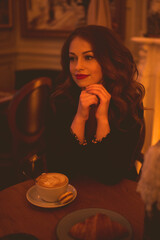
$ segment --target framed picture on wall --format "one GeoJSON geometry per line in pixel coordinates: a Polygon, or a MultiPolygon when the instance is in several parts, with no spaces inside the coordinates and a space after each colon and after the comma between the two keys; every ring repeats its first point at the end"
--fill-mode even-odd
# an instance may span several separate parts
{"type": "MultiPolygon", "coordinates": [[[[91,0],[42,0],[44,1],[36,0],[20,0],[20,12],[21,32],[23,37],[64,37],[66,36],[77,27],[87,25],[88,13],[88,9],[92,4],[94,11],[98,11],[101,2],[99,0],[95,1],[91,0]],[[93,6],[94,4],[97,6],[93,6]]],[[[124,37],[125,5],[125,0],[108,0],[109,5],[111,14],[112,28],[121,36],[123,40],[124,37]]],[[[95,12],[95,16],[100,13],[95,12]]],[[[107,0],[100,0],[104,2],[107,0]]]]}
{"type": "Polygon", "coordinates": [[[76,27],[81,26],[86,24],[86,16],[89,0],[76,0],[72,1],[64,0],[41,0],[43,1],[35,0],[20,0],[21,26],[21,30],[22,36],[27,37],[51,37],[58,36],[63,37],[67,36],[70,32],[76,28],[76,27]]]}
{"type": "Polygon", "coordinates": [[[12,26],[12,0],[0,0],[0,29],[11,28],[12,26]]]}

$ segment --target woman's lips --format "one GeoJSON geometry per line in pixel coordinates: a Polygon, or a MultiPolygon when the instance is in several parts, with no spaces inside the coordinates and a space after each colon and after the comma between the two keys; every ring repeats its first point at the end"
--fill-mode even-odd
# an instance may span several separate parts
{"type": "Polygon", "coordinates": [[[76,78],[79,79],[83,79],[89,76],[90,75],[80,74],[76,74],[76,78]]]}

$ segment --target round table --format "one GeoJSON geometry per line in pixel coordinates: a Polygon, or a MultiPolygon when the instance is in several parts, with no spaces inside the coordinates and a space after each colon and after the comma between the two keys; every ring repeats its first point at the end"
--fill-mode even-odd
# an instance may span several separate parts
{"type": "Polygon", "coordinates": [[[0,191],[0,237],[8,234],[22,232],[32,234],[40,240],[51,240],[57,239],[56,232],[56,227],[60,220],[68,214],[80,209],[91,208],[101,208],[117,212],[127,219],[131,225],[133,232],[134,240],[141,240],[143,236],[144,218],[144,205],[139,194],[136,191],[137,183],[126,179],[115,185],[110,186],[103,184],[91,179],[78,179],[71,182],[71,185],[75,187],[77,191],[77,196],[74,201],[69,204],[59,208],[42,208],[31,204],[26,197],[26,193],[34,184],[34,180],[29,180],[15,185],[0,191]]]}

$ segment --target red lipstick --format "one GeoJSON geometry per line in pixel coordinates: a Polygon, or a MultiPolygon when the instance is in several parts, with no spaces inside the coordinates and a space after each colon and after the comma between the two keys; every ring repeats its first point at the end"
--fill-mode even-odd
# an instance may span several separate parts
{"type": "Polygon", "coordinates": [[[79,81],[79,79],[83,79],[87,77],[88,77],[88,75],[82,74],[76,74],[76,77],[79,81]]]}

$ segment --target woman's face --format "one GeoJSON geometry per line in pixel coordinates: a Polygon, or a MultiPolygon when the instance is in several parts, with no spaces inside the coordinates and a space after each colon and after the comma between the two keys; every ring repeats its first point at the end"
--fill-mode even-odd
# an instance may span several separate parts
{"type": "Polygon", "coordinates": [[[95,59],[93,51],[90,43],[85,40],[81,38],[77,37],[72,40],[72,41],[69,48],[70,68],[70,72],[74,81],[80,88],[84,88],[88,86],[88,85],[95,84],[101,82],[103,77],[102,74],[102,70],[100,65],[96,59],[95,59]]]}

